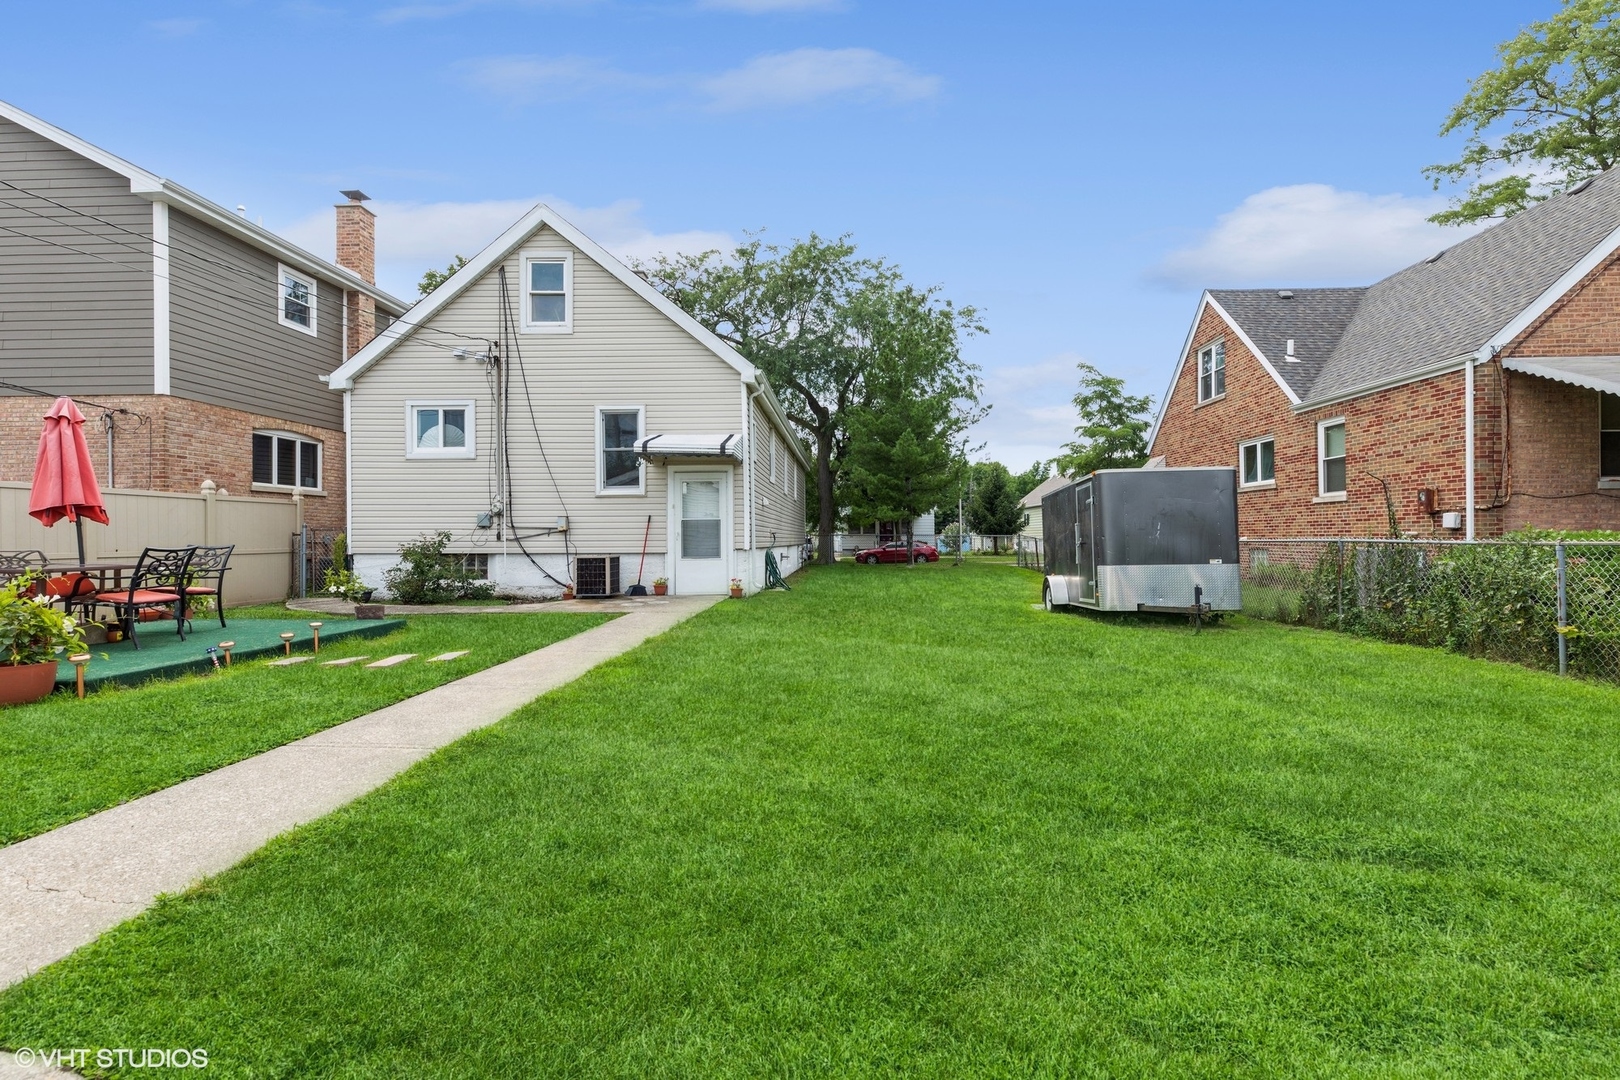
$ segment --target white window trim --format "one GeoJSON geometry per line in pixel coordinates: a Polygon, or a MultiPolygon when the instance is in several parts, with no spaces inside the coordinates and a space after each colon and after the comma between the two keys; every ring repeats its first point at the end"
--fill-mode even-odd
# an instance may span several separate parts
{"type": "Polygon", "coordinates": [[[404,439],[405,457],[409,460],[459,460],[476,459],[476,434],[477,430],[476,413],[476,402],[470,399],[407,399],[404,408],[404,439]],[[466,446],[459,448],[435,448],[421,449],[416,446],[416,411],[423,408],[444,409],[464,409],[466,413],[465,434],[466,446]]]}
{"type": "Polygon", "coordinates": [[[596,492],[597,497],[617,497],[642,496],[646,494],[647,478],[647,462],[643,459],[638,459],[638,483],[636,487],[605,487],[605,476],[603,466],[605,452],[603,422],[604,414],[610,412],[635,412],[637,416],[637,441],[647,438],[644,405],[625,404],[621,405],[597,405],[594,410],[594,429],[596,492]]]}
{"type": "Polygon", "coordinates": [[[573,327],[574,295],[573,252],[567,249],[531,249],[523,252],[520,258],[521,332],[527,334],[571,334],[573,327]],[[536,262],[562,262],[564,269],[564,283],[565,317],[562,323],[535,323],[531,321],[532,307],[530,300],[530,265],[536,262]]]}
{"type": "Polygon", "coordinates": [[[1224,376],[1225,369],[1224,354],[1224,336],[1209,342],[1195,351],[1196,392],[1198,405],[1205,404],[1222,399],[1225,395],[1224,376]],[[1223,386],[1219,392],[1214,391],[1213,376],[1211,382],[1211,394],[1206,397],[1203,392],[1203,357],[1206,352],[1211,353],[1212,375],[1213,373],[1213,355],[1217,346],[1221,347],[1223,355],[1222,369],[1223,377],[1223,386]]]}
{"type": "Polygon", "coordinates": [[[1342,416],[1317,422],[1317,462],[1318,492],[1317,501],[1343,501],[1347,499],[1348,485],[1348,469],[1346,469],[1346,486],[1344,491],[1329,492],[1325,488],[1325,432],[1327,428],[1337,425],[1346,425],[1346,448],[1345,459],[1347,464],[1348,454],[1348,431],[1345,417],[1342,416]]]}
{"type": "Polygon", "coordinates": [[[1239,442],[1238,476],[1240,489],[1249,490],[1275,486],[1275,437],[1267,435],[1239,442]],[[1249,483],[1244,480],[1244,454],[1247,448],[1251,446],[1257,447],[1268,442],[1273,443],[1273,478],[1249,483]]]}
{"type": "Polygon", "coordinates": [[[277,319],[280,325],[311,336],[318,336],[319,305],[319,285],[317,280],[284,264],[279,264],[274,286],[277,319]],[[310,293],[310,325],[306,327],[287,318],[285,312],[285,280],[290,277],[308,286],[310,293]]]}
{"type": "MultiPolygon", "coordinates": [[[[299,493],[324,496],[324,444],[320,441],[297,432],[275,429],[254,429],[250,435],[285,439],[316,446],[317,487],[312,488],[276,483],[263,483],[250,480],[250,491],[299,493]]],[[[274,450],[272,446],[272,470],[275,466],[274,450]]],[[[252,445],[250,436],[250,474],[251,478],[251,457],[252,445]]],[[[295,479],[297,462],[295,455],[295,479]]]]}
{"type": "Polygon", "coordinates": [[[1602,474],[1601,450],[1602,436],[1604,432],[1619,430],[1615,428],[1604,428],[1602,419],[1603,399],[1604,394],[1600,390],[1598,399],[1599,419],[1599,475],[1598,486],[1599,490],[1620,488],[1620,476],[1602,474]]]}

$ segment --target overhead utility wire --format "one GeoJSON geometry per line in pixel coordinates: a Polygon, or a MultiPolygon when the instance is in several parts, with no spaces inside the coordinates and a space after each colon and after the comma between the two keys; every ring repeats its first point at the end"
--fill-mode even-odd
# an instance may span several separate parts
{"type": "MultiPolygon", "coordinates": [[[[79,248],[56,239],[39,236],[10,226],[0,225],[0,230],[29,240],[113,265],[129,271],[155,276],[155,272],[148,266],[135,265],[79,248]]],[[[418,322],[396,319],[377,334],[385,333],[397,326],[413,329],[420,329],[439,334],[452,340],[487,344],[489,340],[449,332],[418,322]]],[[[466,353],[467,346],[452,346],[430,341],[418,341],[422,345],[453,353],[466,353]]],[[[261,285],[265,283],[261,276],[253,275],[253,283],[261,285]]],[[[150,253],[142,252],[143,257],[150,259],[150,253]]]]}
{"type": "MultiPolygon", "coordinates": [[[[83,226],[1,198],[0,203],[44,221],[75,230],[93,238],[121,247],[149,260],[158,243],[150,237],[99,217],[55,201],[0,179],[0,184],[39,198],[68,211],[107,225],[140,240],[144,246],[138,246],[89,230],[83,226]]],[[[256,285],[264,284],[264,271],[207,256],[170,243],[164,245],[171,255],[180,255],[234,273],[256,285]]],[[[153,274],[151,268],[125,263],[74,247],[61,241],[9,228],[11,232],[47,245],[56,246],[138,272],[153,274]]],[[[420,328],[456,340],[485,340],[458,334],[395,317],[389,324],[420,328]]]]}
{"type": "MultiPolygon", "coordinates": [[[[566,589],[568,585],[549,573],[526,547],[512,511],[512,490],[510,459],[510,438],[503,418],[498,418],[502,428],[503,438],[500,453],[505,461],[507,484],[503,509],[505,521],[511,525],[513,539],[524,555],[547,579],[566,589]]],[[[512,314],[507,276],[504,265],[499,268],[499,288],[501,308],[499,333],[502,341],[518,359],[520,371],[522,371],[521,356],[515,336],[511,331],[515,326],[515,318],[512,314]]],[[[550,466],[539,432],[525,374],[524,378],[525,394],[529,415],[541,456],[557,497],[571,527],[572,519],[550,466]]],[[[575,558],[571,550],[569,530],[561,530],[566,565],[572,565],[575,558]]],[[[502,356],[503,380],[509,388],[509,358],[502,356]]],[[[503,411],[509,398],[509,391],[499,396],[503,411]]]]}

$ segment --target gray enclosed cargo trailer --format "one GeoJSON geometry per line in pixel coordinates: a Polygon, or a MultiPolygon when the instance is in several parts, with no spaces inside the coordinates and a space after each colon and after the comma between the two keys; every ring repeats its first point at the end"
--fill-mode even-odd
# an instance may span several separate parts
{"type": "Polygon", "coordinates": [[[1235,611],[1241,609],[1235,468],[1161,468],[1099,470],[1047,495],[1041,503],[1046,560],[1043,599],[1047,608],[1073,606],[1102,611],[1193,610],[1196,595],[1208,612],[1235,611]]]}

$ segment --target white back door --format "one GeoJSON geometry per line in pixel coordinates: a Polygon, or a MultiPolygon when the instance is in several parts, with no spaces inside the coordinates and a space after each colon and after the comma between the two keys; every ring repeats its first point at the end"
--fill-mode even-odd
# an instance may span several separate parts
{"type": "Polygon", "coordinates": [[[670,472],[671,572],[671,592],[677,595],[721,594],[728,591],[730,582],[730,550],[732,546],[730,470],[671,468],[670,472]]]}

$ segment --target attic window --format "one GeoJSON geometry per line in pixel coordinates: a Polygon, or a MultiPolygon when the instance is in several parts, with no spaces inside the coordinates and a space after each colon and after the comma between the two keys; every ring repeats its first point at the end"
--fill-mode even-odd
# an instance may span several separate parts
{"type": "Polygon", "coordinates": [[[1198,399],[1200,403],[1211,401],[1224,395],[1226,389],[1225,378],[1225,358],[1224,341],[1218,341],[1198,351],[1199,372],[1198,399]]]}
{"type": "Polygon", "coordinates": [[[524,308],[522,330],[527,333],[570,333],[571,327],[573,290],[571,252],[533,252],[523,255],[524,308]]]}

